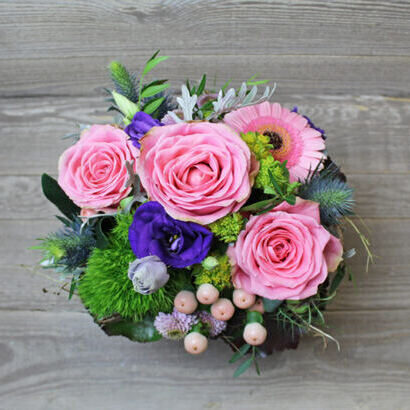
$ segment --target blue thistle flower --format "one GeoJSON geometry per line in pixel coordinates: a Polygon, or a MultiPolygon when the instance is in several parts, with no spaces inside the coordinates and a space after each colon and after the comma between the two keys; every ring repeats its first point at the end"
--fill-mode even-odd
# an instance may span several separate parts
{"type": "Polygon", "coordinates": [[[49,266],[55,268],[64,273],[73,273],[86,265],[89,256],[92,250],[96,245],[96,241],[94,233],[94,228],[89,224],[82,227],[82,220],[77,217],[74,221],[64,220],[65,227],[58,231],[49,235],[44,239],[42,239],[42,244],[38,248],[42,249],[44,253],[43,265],[45,263],[49,266]]]}
{"type": "Polygon", "coordinates": [[[321,222],[326,226],[330,226],[339,224],[342,217],[353,214],[353,207],[354,203],[353,194],[353,189],[348,186],[339,168],[331,161],[327,168],[319,173],[313,173],[306,183],[300,187],[299,196],[305,199],[311,200],[320,204],[320,214],[321,222]]]}

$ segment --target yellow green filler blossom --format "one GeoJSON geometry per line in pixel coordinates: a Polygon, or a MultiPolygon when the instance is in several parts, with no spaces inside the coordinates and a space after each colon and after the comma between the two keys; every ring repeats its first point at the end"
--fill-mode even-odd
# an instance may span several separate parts
{"type": "Polygon", "coordinates": [[[250,150],[254,153],[257,160],[259,161],[264,158],[271,156],[271,152],[269,152],[273,149],[273,145],[270,142],[270,136],[261,134],[254,132],[249,132],[245,134],[243,132],[241,135],[242,138],[248,146],[250,150]]]}
{"type": "Polygon", "coordinates": [[[267,193],[282,196],[281,193],[288,195],[294,192],[300,185],[298,182],[290,183],[289,180],[289,172],[286,167],[286,163],[282,163],[274,159],[273,156],[269,156],[260,160],[260,169],[254,184],[255,188],[263,189],[267,193]],[[276,182],[276,186],[273,184],[272,179],[276,182]],[[277,192],[279,187],[281,192],[277,192]]]}
{"type": "Polygon", "coordinates": [[[200,264],[195,265],[193,269],[193,274],[195,277],[195,284],[199,286],[199,285],[204,284],[212,284],[220,291],[226,288],[231,288],[231,266],[229,262],[228,256],[226,254],[221,256],[219,255],[212,255],[208,257],[200,264]]]}
{"type": "Polygon", "coordinates": [[[244,218],[238,213],[233,213],[222,218],[210,224],[209,227],[213,234],[218,237],[222,241],[228,243],[235,242],[240,232],[243,228],[244,224],[244,218]]]}

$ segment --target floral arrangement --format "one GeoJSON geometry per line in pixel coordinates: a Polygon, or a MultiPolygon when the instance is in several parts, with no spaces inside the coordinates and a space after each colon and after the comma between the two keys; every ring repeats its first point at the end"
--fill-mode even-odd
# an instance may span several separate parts
{"type": "MultiPolygon", "coordinates": [[[[109,94],[110,109],[116,114],[111,125],[82,125],[72,144],[59,158],[58,181],[43,173],[42,186],[45,196],[61,210],[62,229],[41,240],[42,266],[58,271],[69,285],[69,298],[77,293],[97,324],[109,335],[122,335],[139,342],[152,342],[161,339],[182,340],[186,351],[192,354],[205,352],[209,339],[221,338],[234,350],[230,363],[241,361],[234,375],[238,376],[253,364],[259,373],[258,358],[286,349],[295,349],[302,335],[312,333],[338,343],[325,329],[324,311],[345,276],[351,277],[346,261],[355,250],[344,251],[342,235],[345,226],[349,224],[359,232],[352,218],[354,201],[345,176],[327,153],[325,132],[295,108],[289,109],[271,101],[275,87],[253,77],[236,89],[226,84],[219,90],[208,89],[205,75],[193,86],[188,80],[175,99],[166,80],[146,80],[156,65],[167,59],[156,52],[147,62],[139,79],[118,62],[112,62],[109,69],[116,89],[109,94]],[[258,86],[264,86],[263,94],[258,94],[258,86]]],[[[368,240],[360,234],[365,247],[369,250],[368,240]]]]}

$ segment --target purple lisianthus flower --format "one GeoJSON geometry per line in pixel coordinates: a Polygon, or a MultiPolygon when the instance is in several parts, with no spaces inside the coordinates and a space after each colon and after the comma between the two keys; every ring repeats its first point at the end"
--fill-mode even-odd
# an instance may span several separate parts
{"type": "MultiPolygon", "coordinates": [[[[325,130],[322,129],[316,126],[315,125],[311,119],[308,116],[304,115],[302,116],[307,120],[310,127],[316,130],[322,134],[322,138],[325,140],[327,138],[325,134],[325,130]]],[[[295,105],[291,111],[292,112],[298,113],[298,107],[296,106],[295,105]]]]}
{"type": "Polygon", "coordinates": [[[174,219],[168,215],[162,205],[155,201],[151,201],[143,204],[136,210],[133,221],[129,229],[129,241],[132,249],[137,258],[141,258],[151,255],[156,255],[166,264],[178,268],[183,268],[200,262],[206,257],[210,250],[213,234],[206,228],[198,224],[191,222],[185,222],[174,219]]]}
{"type": "Polygon", "coordinates": [[[149,130],[155,126],[161,126],[165,125],[158,120],[153,118],[148,114],[139,110],[134,116],[130,124],[126,127],[124,131],[128,134],[133,145],[138,148],[141,146],[139,141],[149,130]]]}

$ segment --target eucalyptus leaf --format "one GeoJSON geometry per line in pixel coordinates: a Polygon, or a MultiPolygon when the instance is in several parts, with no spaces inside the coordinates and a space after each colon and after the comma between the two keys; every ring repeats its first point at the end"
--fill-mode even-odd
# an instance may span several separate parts
{"type": "Polygon", "coordinates": [[[68,197],[55,179],[48,175],[49,174],[44,173],[41,178],[42,189],[44,194],[48,200],[54,204],[66,217],[72,220],[80,213],[80,208],[68,197]]]}
{"type": "Polygon", "coordinates": [[[154,113],[159,107],[165,99],[165,97],[160,97],[160,98],[153,100],[144,105],[143,110],[145,113],[150,114],[154,113]]]}

